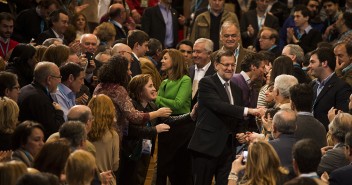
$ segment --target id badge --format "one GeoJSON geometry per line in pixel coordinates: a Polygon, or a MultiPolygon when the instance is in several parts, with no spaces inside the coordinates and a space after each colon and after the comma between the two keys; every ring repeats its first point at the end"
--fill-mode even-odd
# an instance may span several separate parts
{"type": "Polygon", "coordinates": [[[142,148],[142,153],[146,154],[150,154],[151,152],[152,145],[151,140],[145,139],[143,139],[142,148]]]}
{"type": "Polygon", "coordinates": [[[148,0],[141,0],[140,8],[141,7],[145,8],[148,7],[148,0]]]}

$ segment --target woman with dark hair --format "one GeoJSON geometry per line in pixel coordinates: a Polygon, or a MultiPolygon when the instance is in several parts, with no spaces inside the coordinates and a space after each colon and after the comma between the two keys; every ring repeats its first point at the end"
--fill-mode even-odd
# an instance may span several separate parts
{"type": "Polygon", "coordinates": [[[21,43],[16,46],[13,50],[9,60],[8,61],[8,65],[6,69],[6,71],[11,72],[17,75],[20,87],[22,87],[31,83],[33,79],[33,74],[35,65],[34,56],[36,52],[36,48],[29,44],[23,44],[21,43]]]}
{"type": "Polygon", "coordinates": [[[33,167],[41,172],[46,172],[51,173],[55,175],[60,179],[64,173],[64,170],[66,162],[71,152],[71,150],[70,145],[68,140],[61,138],[56,141],[48,142],[44,144],[44,145],[38,154],[35,158],[33,165],[33,167]]]}
{"type": "MultiPolygon", "coordinates": [[[[167,175],[168,176],[172,184],[190,184],[191,178],[191,173],[189,169],[191,169],[190,163],[191,163],[189,154],[187,148],[188,143],[193,133],[194,128],[194,124],[185,120],[181,120],[178,124],[173,124],[173,128],[168,132],[160,133],[158,141],[158,158],[157,183],[165,184],[167,175]]],[[[162,82],[159,88],[158,95],[155,102],[158,107],[169,107],[172,111],[172,115],[176,116],[191,112],[190,111],[191,104],[192,86],[191,78],[188,75],[188,69],[187,71],[185,60],[181,52],[175,49],[166,49],[162,52],[161,69],[167,75],[167,79],[162,82]]]]}
{"type": "MultiPolygon", "coordinates": [[[[119,184],[123,185],[126,184],[143,185],[146,177],[151,156],[153,153],[155,140],[158,133],[168,131],[171,127],[164,124],[157,124],[157,119],[149,121],[142,125],[130,124],[128,128],[128,135],[124,137],[121,146],[121,151],[119,173],[119,184]]],[[[141,74],[133,77],[128,86],[128,90],[134,106],[137,110],[145,112],[150,112],[157,110],[157,106],[152,102],[157,98],[157,93],[150,75],[148,74],[141,74]]]]}
{"type": "Polygon", "coordinates": [[[121,56],[115,56],[110,58],[109,62],[100,67],[98,74],[98,78],[100,82],[95,89],[94,95],[104,94],[110,97],[114,104],[117,118],[117,132],[121,139],[124,135],[128,135],[127,134],[128,123],[135,124],[142,124],[148,121],[158,117],[167,117],[171,114],[171,110],[168,108],[161,108],[155,111],[148,113],[144,113],[136,110],[133,106],[132,101],[127,92],[126,88],[132,73],[130,70],[130,63],[125,57],[121,56]]]}
{"type": "Polygon", "coordinates": [[[42,148],[44,144],[44,130],[42,125],[38,123],[31,121],[24,121],[24,122],[18,125],[15,130],[12,136],[12,148],[14,152],[13,151],[12,159],[24,162],[27,166],[28,167],[32,167],[33,165],[33,160],[37,155],[42,148]]]}
{"type": "Polygon", "coordinates": [[[18,81],[17,75],[10,72],[1,71],[0,74],[0,97],[4,97],[5,96],[17,102],[19,94],[20,87],[18,81]]]}

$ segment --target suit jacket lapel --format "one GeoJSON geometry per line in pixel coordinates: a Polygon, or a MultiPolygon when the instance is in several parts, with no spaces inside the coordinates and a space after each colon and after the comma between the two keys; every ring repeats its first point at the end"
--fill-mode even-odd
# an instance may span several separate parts
{"type": "Polygon", "coordinates": [[[190,66],[189,73],[190,73],[190,77],[193,83],[195,72],[195,65],[191,65],[193,66],[190,66]]]}
{"type": "MultiPolygon", "coordinates": [[[[332,88],[333,88],[334,85],[336,81],[336,77],[337,78],[335,74],[333,74],[333,75],[329,80],[324,86],[324,87],[319,94],[315,101],[315,105],[314,103],[315,106],[319,100],[322,99],[323,96],[332,88]]],[[[315,95],[317,92],[317,88],[313,88],[315,89],[315,95]]],[[[318,87],[318,85],[315,86],[318,87]]]]}
{"type": "Polygon", "coordinates": [[[214,74],[212,77],[213,80],[216,86],[216,88],[218,91],[221,99],[226,102],[230,103],[230,101],[228,97],[225,89],[223,84],[221,82],[217,74],[214,74]]]}
{"type": "Polygon", "coordinates": [[[215,72],[216,74],[215,68],[214,70],[214,65],[211,61],[211,63],[208,69],[205,73],[205,76],[209,76],[214,74],[215,72]]]}
{"type": "Polygon", "coordinates": [[[162,20],[162,21],[165,26],[165,21],[161,12],[159,5],[155,6],[155,8],[157,8],[156,14],[157,12],[157,17],[162,20]]]}

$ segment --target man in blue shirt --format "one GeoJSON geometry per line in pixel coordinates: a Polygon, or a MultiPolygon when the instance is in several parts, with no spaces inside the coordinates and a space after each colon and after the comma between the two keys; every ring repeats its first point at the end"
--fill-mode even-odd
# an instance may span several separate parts
{"type": "Polygon", "coordinates": [[[60,84],[59,84],[56,92],[51,94],[53,101],[59,103],[64,113],[64,119],[67,120],[67,114],[69,109],[75,105],[76,95],[80,90],[82,85],[84,84],[85,73],[83,68],[81,68],[78,64],[74,63],[68,63],[60,67],[60,72],[62,76],[62,79],[60,84]]]}

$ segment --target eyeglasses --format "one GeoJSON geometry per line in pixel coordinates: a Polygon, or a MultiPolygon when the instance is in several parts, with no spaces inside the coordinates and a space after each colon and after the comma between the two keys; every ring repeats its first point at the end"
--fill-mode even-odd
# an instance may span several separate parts
{"type": "Polygon", "coordinates": [[[54,78],[61,79],[63,77],[61,76],[49,75],[54,78]]]}
{"type": "Polygon", "coordinates": [[[231,66],[231,68],[235,68],[236,64],[224,64],[220,62],[218,63],[220,64],[227,68],[231,66]]]}
{"type": "Polygon", "coordinates": [[[182,54],[183,53],[192,54],[193,51],[191,51],[181,50],[183,49],[179,50],[182,54]]]}
{"type": "Polygon", "coordinates": [[[236,34],[224,34],[223,36],[226,38],[232,37],[233,38],[237,38],[239,36],[236,34]]]}

